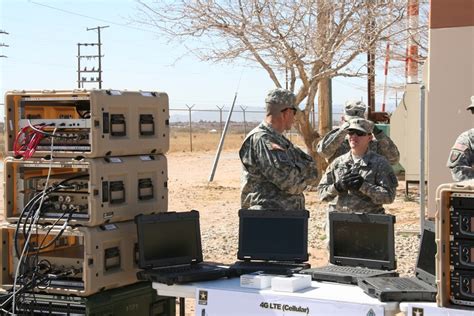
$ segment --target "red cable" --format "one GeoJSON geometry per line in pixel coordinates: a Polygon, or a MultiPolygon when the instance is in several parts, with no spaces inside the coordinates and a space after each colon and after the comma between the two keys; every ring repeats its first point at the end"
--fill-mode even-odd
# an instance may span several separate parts
{"type": "MultiPolygon", "coordinates": [[[[24,126],[18,133],[13,144],[15,156],[22,156],[26,160],[32,157],[35,151],[41,140],[45,135],[40,132],[35,130],[29,126],[24,126]]],[[[38,126],[33,126],[42,131],[47,127],[43,125],[38,126]]]]}

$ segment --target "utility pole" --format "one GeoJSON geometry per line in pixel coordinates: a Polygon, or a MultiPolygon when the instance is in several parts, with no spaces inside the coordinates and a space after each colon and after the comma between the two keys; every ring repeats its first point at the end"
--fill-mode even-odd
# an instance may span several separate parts
{"type": "Polygon", "coordinates": [[[375,42],[373,42],[373,34],[375,27],[375,20],[372,15],[371,8],[371,3],[369,0],[367,3],[368,12],[367,19],[368,19],[366,28],[367,36],[367,41],[369,45],[367,53],[367,67],[368,73],[367,82],[368,114],[375,111],[375,42]]]}
{"type": "MultiPolygon", "coordinates": [[[[0,43],[0,47],[8,47],[10,46],[4,43],[0,43]]],[[[0,34],[4,34],[9,35],[9,33],[3,30],[0,30],[0,34]]],[[[1,53],[0,58],[7,58],[8,56],[2,54],[1,53]]]]}
{"type": "Polygon", "coordinates": [[[83,88],[85,83],[93,83],[97,82],[100,90],[102,87],[102,60],[101,60],[103,56],[101,50],[102,43],[101,42],[101,29],[109,27],[110,26],[98,26],[94,28],[87,28],[86,31],[97,30],[98,35],[98,39],[97,43],[78,43],[78,56],[77,54],[78,61],[78,71],[77,69],[78,77],[77,81],[78,83],[78,88],[83,88]],[[93,59],[98,59],[98,67],[89,68],[86,66],[82,68],[83,63],[80,62],[85,58],[86,60],[93,59]],[[97,45],[97,54],[91,54],[81,55],[81,48],[89,46],[93,47],[97,45]],[[90,76],[89,81],[86,76],[82,76],[83,73],[98,74],[95,78],[90,76]]]}

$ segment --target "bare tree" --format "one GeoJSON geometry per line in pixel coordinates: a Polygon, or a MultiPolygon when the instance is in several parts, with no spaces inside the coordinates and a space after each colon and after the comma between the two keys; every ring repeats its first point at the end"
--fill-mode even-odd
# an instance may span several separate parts
{"type": "MultiPolygon", "coordinates": [[[[196,47],[191,50],[204,61],[225,62],[239,59],[260,65],[268,74],[276,87],[283,87],[280,77],[282,73],[288,74],[288,88],[296,93],[298,104],[305,103],[304,109],[296,116],[295,126],[302,136],[309,151],[320,161],[313,151],[312,144],[328,131],[328,124],[319,124],[319,130],[311,124],[310,115],[314,108],[314,103],[320,80],[341,76],[351,77],[366,75],[365,62],[357,57],[379,40],[387,37],[392,25],[400,21],[404,15],[406,2],[402,0],[207,0],[157,1],[152,3],[142,0],[137,0],[139,12],[134,21],[156,28],[173,41],[194,41],[196,47]],[[366,26],[370,21],[373,25],[369,35],[366,26]],[[368,15],[373,18],[368,22],[368,15]]],[[[321,116],[329,110],[318,105],[318,122],[325,122],[327,118],[321,116]]]]}

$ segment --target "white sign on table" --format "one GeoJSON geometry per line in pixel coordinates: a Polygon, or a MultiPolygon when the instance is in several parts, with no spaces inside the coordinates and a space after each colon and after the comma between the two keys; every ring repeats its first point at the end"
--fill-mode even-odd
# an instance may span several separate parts
{"type": "Polygon", "coordinates": [[[384,315],[384,307],[358,303],[342,302],[337,303],[325,300],[311,299],[283,295],[271,294],[261,294],[213,289],[197,289],[196,294],[196,316],[237,315],[283,315],[287,316],[324,315],[329,315],[333,316],[340,315],[380,316],[384,315]]]}

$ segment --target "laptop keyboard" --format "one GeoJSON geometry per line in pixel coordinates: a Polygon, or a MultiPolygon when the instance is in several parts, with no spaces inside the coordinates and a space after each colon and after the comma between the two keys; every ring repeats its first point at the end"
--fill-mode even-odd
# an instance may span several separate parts
{"type": "Polygon", "coordinates": [[[151,271],[155,271],[156,273],[165,274],[172,274],[185,273],[191,271],[195,271],[202,270],[202,266],[198,265],[191,265],[187,266],[171,267],[157,269],[151,271]]]}
{"type": "Polygon", "coordinates": [[[375,272],[380,272],[380,270],[356,267],[340,266],[325,266],[324,271],[350,274],[365,275],[371,275],[375,272]]]}
{"type": "Polygon", "coordinates": [[[400,278],[392,278],[394,279],[389,279],[389,282],[393,282],[393,286],[394,284],[398,289],[403,290],[425,290],[425,288],[417,283],[410,279],[400,278]]]}
{"type": "Polygon", "coordinates": [[[240,262],[236,264],[240,266],[251,267],[258,267],[262,266],[269,267],[277,267],[275,268],[282,267],[286,267],[290,265],[292,265],[292,263],[278,262],[260,262],[250,261],[246,261],[244,262],[240,262]]]}

